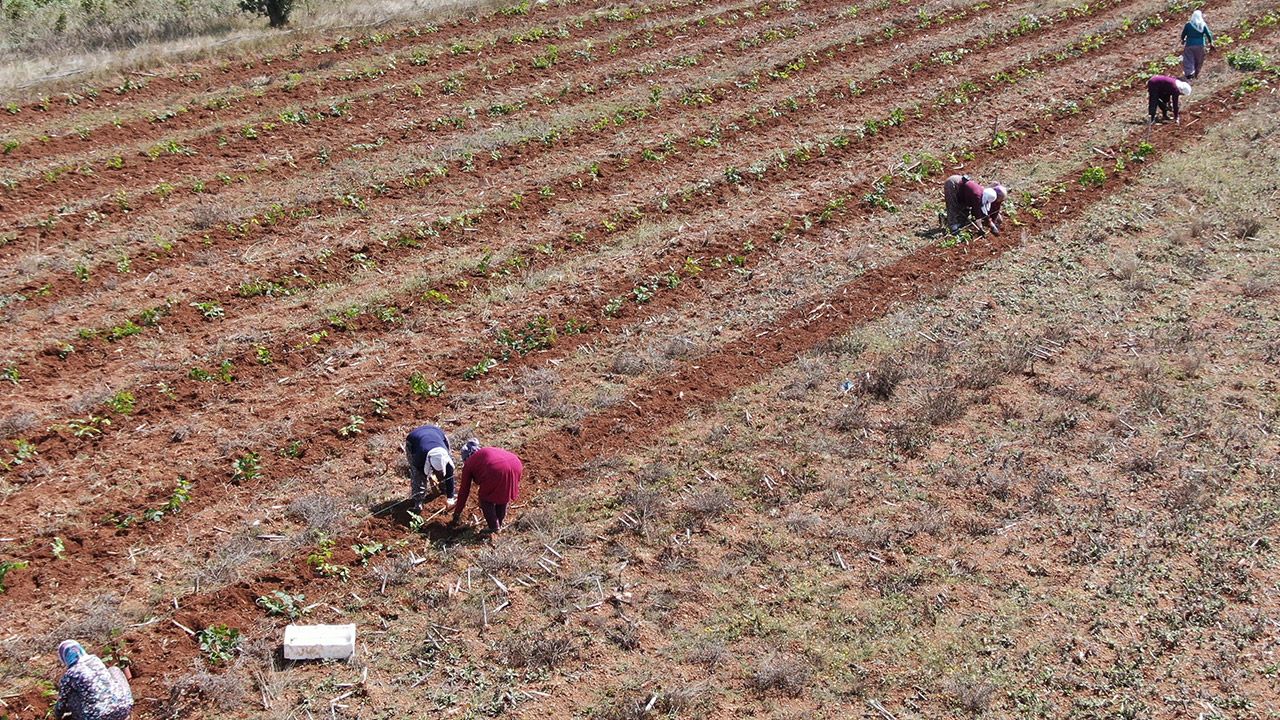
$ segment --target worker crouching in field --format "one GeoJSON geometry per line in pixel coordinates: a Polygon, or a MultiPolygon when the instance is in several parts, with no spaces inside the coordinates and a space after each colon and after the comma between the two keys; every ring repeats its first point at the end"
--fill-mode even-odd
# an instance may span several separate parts
{"type": "Polygon", "coordinates": [[[490,532],[499,532],[504,524],[508,505],[518,498],[519,486],[523,470],[522,461],[515,454],[497,447],[481,447],[478,441],[473,439],[467,442],[461,450],[463,461],[458,499],[453,516],[453,523],[459,523],[473,483],[477,486],[477,499],[490,532]]]}
{"type": "Polygon", "coordinates": [[[944,197],[946,208],[946,222],[948,230],[954,234],[971,222],[975,223],[981,231],[983,224],[995,235],[1000,235],[999,220],[1003,203],[1007,195],[1006,189],[998,182],[990,188],[985,188],[967,176],[951,175],[944,183],[944,197]]]}
{"type": "Polygon", "coordinates": [[[1168,121],[1171,110],[1175,123],[1180,123],[1180,113],[1179,100],[1180,96],[1191,95],[1191,86],[1187,83],[1169,76],[1155,75],[1148,82],[1148,123],[1154,123],[1157,111],[1162,111],[1164,121],[1168,121]]]}
{"type": "Polygon", "coordinates": [[[74,720],[126,720],[130,715],[133,705],[132,695],[125,674],[117,667],[107,668],[99,657],[86,653],[78,641],[66,640],[58,648],[59,657],[67,669],[58,683],[59,696],[54,710],[54,718],[74,720]]]}
{"type": "Polygon", "coordinates": [[[411,503],[414,512],[421,512],[421,508],[426,495],[429,481],[433,476],[446,499],[446,504],[451,507],[455,501],[455,470],[447,437],[443,430],[435,425],[426,425],[417,428],[410,432],[406,439],[405,450],[411,481],[411,503]]]}

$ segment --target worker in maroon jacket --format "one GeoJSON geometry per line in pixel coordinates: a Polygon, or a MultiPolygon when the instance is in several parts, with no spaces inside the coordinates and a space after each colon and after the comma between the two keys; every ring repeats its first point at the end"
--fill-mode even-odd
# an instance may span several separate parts
{"type": "Polygon", "coordinates": [[[508,504],[517,499],[523,470],[522,462],[515,454],[497,447],[481,447],[477,440],[468,440],[460,452],[463,460],[457,503],[453,515],[453,522],[457,523],[460,519],[473,483],[477,485],[477,498],[490,532],[500,532],[505,520],[508,504]]]}
{"type": "Polygon", "coordinates": [[[1155,75],[1148,82],[1148,106],[1149,124],[1154,123],[1157,110],[1162,112],[1164,121],[1168,121],[1171,110],[1175,123],[1180,123],[1180,115],[1179,100],[1180,96],[1190,95],[1192,89],[1190,84],[1165,75],[1155,75]]]}
{"type": "Polygon", "coordinates": [[[953,233],[957,233],[971,221],[977,224],[979,231],[984,224],[996,235],[1001,234],[998,222],[1007,191],[999,182],[987,189],[966,175],[951,175],[944,183],[944,197],[946,208],[946,222],[948,230],[953,233]]]}

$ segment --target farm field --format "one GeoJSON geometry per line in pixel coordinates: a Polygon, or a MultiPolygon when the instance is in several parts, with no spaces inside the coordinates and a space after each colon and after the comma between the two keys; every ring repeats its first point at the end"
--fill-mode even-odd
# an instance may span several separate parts
{"type": "Polygon", "coordinates": [[[361,29],[322,42],[124,75],[108,86],[49,85],[0,107],[0,718],[47,718],[64,637],[131,668],[138,717],[905,718],[1280,718],[1280,311],[1280,178],[1280,5],[1244,0],[1202,6],[1220,39],[1177,124],[1145,124],[1147,77],[1180,73],[1177,34],[1196,3],[1161,0],[930,0],[561,2],[516,5],[462,19],[361,29]],[[518,452],[527,470],[511,526],[493,540],[447,525],[442,497],[410,515],[403,435],[424,422],[518,452]],[[959,171],[1011,188],[1003,234],[955,239],[939,232],[943,178],[959,171]],[[284,664],[277,648],[288,621],[358,624],[360,647],[352,663],[284,664]]]}

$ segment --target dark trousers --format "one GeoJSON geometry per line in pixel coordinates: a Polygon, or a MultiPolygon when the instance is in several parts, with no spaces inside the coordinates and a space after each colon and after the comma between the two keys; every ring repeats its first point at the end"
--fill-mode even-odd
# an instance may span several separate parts
{"type": "Polygon", "coordinates": [[[1158,94],[1157,92],[1149,90],[1149,95],[1148,114],[1153,120],[1158,110],[1162,112],[1164,120],[1168,120],[1172,105],[1171,98],[1167,96],[1158,94]]]}
{"type": "Polygon", "coordinates": [[[508,505],[506,503],[496,504],[481,500],[479,504],[486,521],[489,529],[493,531],[500,530],[505,520],[508,505]]]}
{"type": "MultiPolygon", "coordinates": [[[[425,455],[418,455],[406,448],[406,456],[409,467],[411,486],[411,497],[417,502],[421,502],[426,496],[430,483],[430,479],[424,470],[427,459],[425,455]]],[[[441,489],[445,496],[451,498],[455,496],[455,478],[452,474],[440,480],[441,489]]]]}

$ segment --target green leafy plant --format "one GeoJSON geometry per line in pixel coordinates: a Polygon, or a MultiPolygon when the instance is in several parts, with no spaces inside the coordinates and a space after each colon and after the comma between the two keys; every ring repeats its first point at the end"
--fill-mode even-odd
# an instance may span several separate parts
{"type": "Polygon", "coordinates": [[[362,416],[356,415],[350,415],[348,424],[339,428],[337,432],[340,437],[347,438],[362,433],[365,420],[362,416]]]}
{"type": "Polygon", "coordinates": [[[8,366],[1,370],[0,371],[0,379],[8,381],[15,385],[19,385],[20,376],[19,369],[15,366],[8,366]]]}
{"type": "Polygon", "coordinates": [[[410,375],[409,382],[411,391],[416,395],[426,397],[438,397],[445,392],[445,383],[439,380],[433,381],[428,381],[425,376],[416,371],[410,375]]]}
{"type": "Polygon", "coordinates": [[[387,549],[383,543],[375,541],[353,545],[350,547],[356,554],[361,565],[367,564],[368,560],[377,554],[387,549]]]}
{"type": "Polygon", "coordinates": [[[470,380],[476,379],[486,374],[498,365],[498,361],[494,358],[486,357],[478,362],[474,365],[467,368],[463,373],[463,379],[470,380]]]}
{"type": "Polygon", "coordinates": [[[136,400],[134,395],[130,392],[126,390],[121,390],[106,401],[106,405],[113,411],[119,414],[128,415],[134,412],[136,405],[136,400]]]}
{"type": "Polygon", "coordinates": [[[255,603],[265,609],[269,615],[286,617],[291,620],[295,620],[306,614],[310,610],[302,605],[305,601],[305,594],[290,594],[280,590],[275,590],[271,594],[258,597],[255,603]]]}
{"type": "Polygon", "coordinates": [[[231,628],[224,624],[214,624],[196,633],[196,639],[202,652],[211,663],[218,664],[232,660],[237,652],[241,641],[241,634],[239,630],[231,628]]]}
{"type": "Polygon", "coordinates": [[[254,350],[257,362],[261,365],[270,365],[273,361],[270,349],[264,345],[257,345],[254,350]]]}
{"type": "Polygon", "coordinates": [[[24,560],[6,560],[0,562],[0,593],[6,592],[5,579],[9,572],[24,569],[28,567],[29,563],[24,560]]]}
{"type": "Polygon", "coordinates": [[[1266,69],[1269,65],[1267,58],[1259,51],[1248,48],[1239,48],[1228,53],[1226,57],[1228,66],[1234,69],[1244,71],[1254,71],[1266,69]]]}
{"type": "Polygon", "coordinates": [[[79,419],[74,419],[67,421],[67,426],[75,437],[80,438],[94,438],[100,436],[103,432],[103,428],[110,425],[111,421],[107,418],[93,415],[89,415],[88,417],[79,419]]]}
{"type": "Polygon", "coordinates": [[[255,452],[248,452],[233,461],[232,468],[233,480],[237,482],[247,481],[256,479],[261,476],[261,458],[259,453],[255,452]]]}
{"type": "Polygon", "coordinates": [[[1083,171],[1078,181],[1081,186],[1088,187],[1099,187],[1106,183],[1107,176],[1106,171],[1100,167],[1094,166],[1083,171]]]}
{"type": "Polygon", "coordinates": [[[66,550],[64,540],[59,536],[55,536],[51,543],[51,551],[55,559],[61,559],[64,557],[66,550]]]}
{"type": "Polygon", "coordinates": [[[336,578],[344,582],[348,581],[350,574],[350,569],[345,566],[334,564],[332,560],[334,552],[334,541],[328,537],[323,537],[318,541],[316,551],[308,555],[307,562],[320,577],[336,578]]]}
{"type": "Polygon", "coordinates": [[[189,304],[198,310],[205,319],[216,319],[224,317],[224,310],[219,304],[213,301],[208,301],[204,302],[193,302],[189,304]]]}

